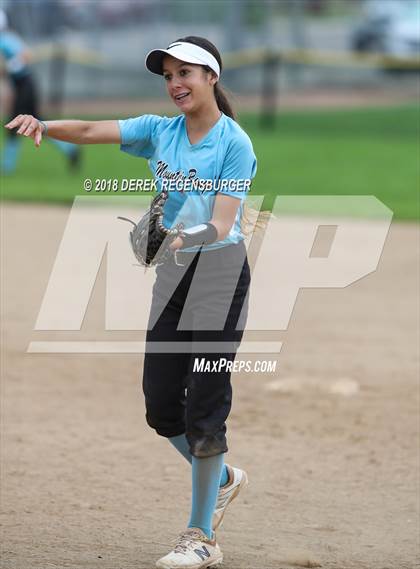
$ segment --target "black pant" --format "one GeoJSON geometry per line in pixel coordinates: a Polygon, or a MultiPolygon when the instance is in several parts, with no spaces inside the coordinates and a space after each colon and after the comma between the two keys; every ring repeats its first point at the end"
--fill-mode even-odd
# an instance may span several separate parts
{"type": "Polygon", "coordinates": [[[250,272],[244,244],[240,243],[209,251],[203,251],[197,254],[181,253],[178,258],[183,262],[190,263],[188,267],[178,267],[172,257],[164,264],[157,268],[147,335],[143,379],[143,390],[145,395],[147,423],[164,437],[172,437],[185,433],[189,443],[191,453],[197,457],[207,457],[219,454],[227,451],[225,422],[231,409],[232,391],[230,379],[231,373],[224,369],[217,371],[194,371],[194,360],[204,358],[210,368],[222,358],[233,362],[242,337],[247,315],[250,272]],[[154,351],[158,342],[182,343],[182,351],[178,353],[154,351]],[[208,353],[208,346],[216,346],[222,345],[217,353],[208,353]]]}
{"type": "MultiPolygon", "coordinates": [[[[39,113],[39,102],[37,90],[32,76],[29,74],[22,77],[13,77],[11,78],[14,94],[12,107],[8,122],[9,122],[19,114],[30,114],[37,118],[40,118],[39,113]]],[[[8,130],[8,136],[14,138],[17,134],[15,129],[12,130],[8,130]]]]}

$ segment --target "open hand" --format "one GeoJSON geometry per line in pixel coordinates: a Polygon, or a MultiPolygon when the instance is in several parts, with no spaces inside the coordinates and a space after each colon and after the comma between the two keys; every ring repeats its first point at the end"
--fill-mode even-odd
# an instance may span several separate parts
{"type": "Polygon", "coordinates": [[[37,119],[31,115],[19,115],[13,119],[9,123],[5,125],[5,128],[11,129],[18,128],[17,133],[24,136],[28,136],[33,138],[36,147],[39,147],[41,143],[45,128],[43,124],[37,119]]]}

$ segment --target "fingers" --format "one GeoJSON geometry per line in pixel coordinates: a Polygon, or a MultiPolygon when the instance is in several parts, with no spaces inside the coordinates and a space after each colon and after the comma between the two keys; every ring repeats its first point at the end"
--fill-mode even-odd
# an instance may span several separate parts
{"type": "Polygon", "coordinates": [[[40,128],[36,130],[34,136],[33,136],[36,148],[37,147],[39,147],[41,143],[42,139],[42,128],[40,125],[40,128]]]}
{"type": "Polygon", "coordinates": [[[181,237],[176,237],[169,246],[169,249],[173,251],[178,249],[182,247],[183,245],[183,241],[181,237]]]}
{"type": "MultiPolygon", "coordinates": [[[[42,127],[37,119],[33,119],[28,125],[26,129],[21,133],[25,136],[32,136],[35,131],[39,129],[42,129],[42,127]]],[[[25,125],[22,125],[21,129],[20,128],[18,132],[23,129],[25,125]]]]}
{"type": "Polygon", "coordinates": [[[20,126],[22,121],[25,119],[26,115],[22,115],[20,114],[9,122],[9,123],[5,125],[6,128],[11,129],[16,128],[20,126]]]}
{"type": "Polygon", "coordinates": [[[26,136],[30,136],[32,132],[36,129],[39,124],[37,119],[31,115],[19,115],[11,121],[5,125],[6,128],[11,129],[18,128],[17,134],[18,133],[26,136]]]}
{"type": "Polygon", "coordinates": [[[39,122],[30,115],[26,115],[24,120],[22,122],[17,132],[19,134],[23,135],[28,136],[27,132],[34,121],[39,122]]]}
{"type": "Polygon", "coordinates": [[[42,140],[42,136],[43,128],[37,119],[31,115],[19,115],[13,119],[9,123],[5,125],[6,128],[11,129],[18,128],[17,134],[20,134],[24,136],[31,137],[34,139],[35,144],[36,148],[40,146],[42,140]]]}

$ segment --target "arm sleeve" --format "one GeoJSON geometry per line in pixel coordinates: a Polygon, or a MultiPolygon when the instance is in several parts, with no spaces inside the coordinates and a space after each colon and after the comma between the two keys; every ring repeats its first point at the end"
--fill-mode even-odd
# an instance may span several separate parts
{"type": "Polygon", "coordinates": [[[137,117],[118,121],[121,135],[121,151],[126,152],[132,155],[149,159],[153,155],[157,141],[156,133],[160,124],[163,119],[159,116],[153,115],[144,115],[137,117]]]}
{"type": "MultiPolygon", "coordinates": [[[[251,180],[255,175],[257,168],[257,161],[253,150],[251,141],[247,138],[238,138],[231,143],[226,154],[223,164],[220,179],[239,180],[251,180]]],[[[220,189],[219,193],[240,199],[245,200],[249,187],[248,185],[248,189],[237,191],[227,188],[220,189]]]]}

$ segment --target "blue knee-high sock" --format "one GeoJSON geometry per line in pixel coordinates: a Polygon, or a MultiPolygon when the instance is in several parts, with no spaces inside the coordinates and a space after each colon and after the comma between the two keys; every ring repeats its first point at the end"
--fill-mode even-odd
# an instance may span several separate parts
{"type": "Polygon", "coordinates": [[[200,458],[192,457],[192,504],[190,520],[188,526],[199,528],[206,534],[209,539],[213,538],[212,520],[219,490],[220,479],[224,461],[223,453],[215,456],[206,458],[200,458]]]}
{"type": "Polygon", "coordinates": [[[2,154],[2,158],[1,163],[2,169],[5,174],[9,174],[14,172],[16,168],[20,150],[21,146],[21,140],[17,137],[6,137],[2,154]]]}
{"type": "MultiPolygon", "coordinates": [[[[192,456],[189,448],[189,444],[184,433],[181,435],[169,438],[169,440],[174,447],[183,455],[186,460],[192,463],[192,456]]],[[[220,486],[227,484],[229,478],[227,468],[224,464],[222,471],[220,483],[220,486]]]]}
{"type": "Polygon", "coordinates": [[[181,454],[188,462],[192,463],[192,456],[189,448],[189,444],[186,438],[185,434],[181,434],[181,435],[169,438],[169,440],[171,443],[181,454]]]}

